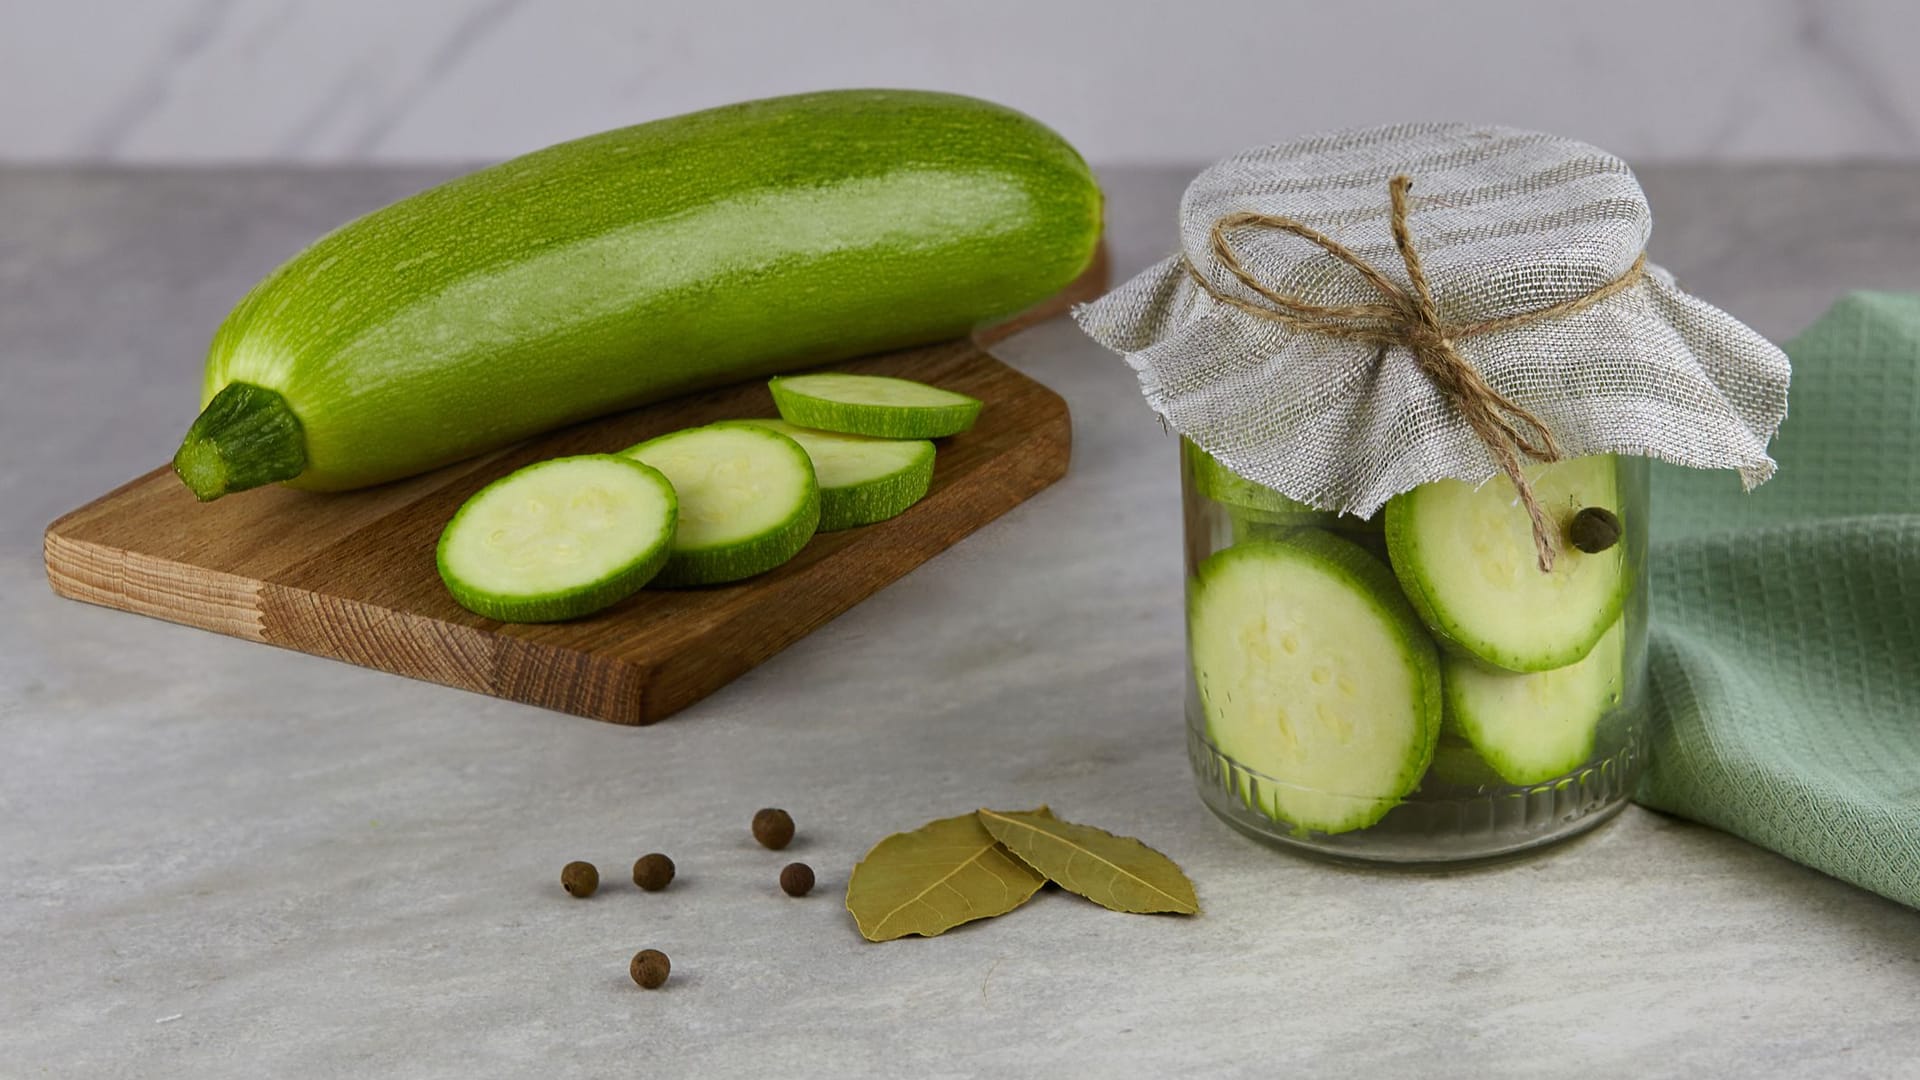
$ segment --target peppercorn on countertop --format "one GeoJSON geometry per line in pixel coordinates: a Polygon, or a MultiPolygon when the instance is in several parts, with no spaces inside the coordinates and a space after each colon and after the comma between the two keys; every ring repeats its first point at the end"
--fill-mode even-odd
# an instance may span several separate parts
{"type": "MultiPolygon", "coordinates": [[[[1920,914],[1721,834],[1633,807],[1596,834],[1527,860],[1474,871],[1417,874],[1340,869],[1268,851],[1214,820],[1191,790],[1181,716],[1183,639],[1175,446],[1148,412],[1125,365],[1058,320],[996,350],[1067,397],[1075,416],[1075,461],[1069,478],[700,704],[653,728],[621,729],[54,598],[41,572],[40,532],[54,517],[166,459],[193,410],[210,330],[250,283],[321,231],[447,175],[393,170],[10,171],[0,170],[0,578],[10,609],[0,631],[0,1075],[30,1077],[674,1075],[1536,1075],[1540,1074],[1896,1076],[1919,1060],[1920,914]],[[1045,804],[1067,817],[1138,837],[1176,859],[1195,881],[1205,913],[1194,919],[1116,915],[1050,890],[1019,911],[930,939],[868,944],[840,905],[850,866],[883,835],[977,807],[1045,804]],[[756,845],[748,824],[763,805],[791,810],[798,837],[780,853],[756,845]],[[653,993],[634,986],[628,963],[649,946],[671,957],[671,981],[653,993]],[[677,866],[664,892],[635,889],[632,861],[658,850],[677,866]],[[600,890],[584,901],[561,891],[562,866],[594,861],[600,890]],[[782,895],[781,867],[809,863],[819,882],[803,899],[782,895]]],[[[1647,167],[1641,173],[1659,221],[1651,252],[1695,292],[1779,340],[1802,327],[1848,287],[1920,290],[1920,166],[1647,167]]],[[[1106,172],[1117,281],[1170,250],[1184,170],[1106,172]]]]}

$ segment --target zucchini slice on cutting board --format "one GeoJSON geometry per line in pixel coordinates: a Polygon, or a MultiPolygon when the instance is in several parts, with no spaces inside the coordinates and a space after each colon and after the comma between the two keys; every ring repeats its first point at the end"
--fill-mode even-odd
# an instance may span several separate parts
{"type": "Polygon", "coordinates": [[[976,398],[913,381],[890,377],[827,372],[773,378],[768,384],[782,418],[793,424],[820,430],[895,439],[933,439],[961,433],[972,427],[984,404],[976,398]]]}
{"type": "Polygon", "coordinates": [[[619,602],[640,589],[666,564],[676,529],[678,503],[675,490],[660,472],[636,461],[613,455],[587,455],[543,461],[519,470],[482,488],[459,509],[443,530],[435,555],[440,575],[457,603],[478,614],[508,622],[549,622],[580,617],[619,602]]]}
{"type": "Polygon", "coordinates": [[[815,532],[820,515],[820,493],[811,462],[799,444],[781,433],[753,424],[731,420],[667,434],[629,448],[623,454],[659,470],[671,482],[680,500],[679,520],[669,559],[653,583],[665,586],[706,585],[734,581],[771,570],[797,554],[815,532]]]}

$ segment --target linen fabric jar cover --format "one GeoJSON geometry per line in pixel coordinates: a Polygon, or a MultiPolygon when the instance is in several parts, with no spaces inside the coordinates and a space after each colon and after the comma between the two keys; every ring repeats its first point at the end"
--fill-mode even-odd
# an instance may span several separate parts
{"type": "Polygon", "coordinates": [[[1785,415],[1789,365],[1782,351],[1727,314],[1680,291],[1670,274],[1644,261],[1652,214],[1636,179],[1622,160],[1579,141],[1519,129],[1423,123],[1316,135],[1231,156],[1201,173],[1186,190],[1180,212],[1182,250],[1074,313],[1083,330],[1134,366],[1147,402],[1166,422],[1235,472],[1316,508],[1369,517],[1395,494],[1444,477],[1477,483],[1502,470],[1502,457],[1541,457],[1471,421],[1474,405],[1431,373],[1438,363],[1464,364],[1521,433],[1536,420],[1560,457],[1613,453],[1648,456],[1695,468],[1737,470],[1749,490],[1773,474],[1768,444],[1785,415]],[[1402,203],[1402,240],[1394,238],[1395,202],[1402,203]]]}

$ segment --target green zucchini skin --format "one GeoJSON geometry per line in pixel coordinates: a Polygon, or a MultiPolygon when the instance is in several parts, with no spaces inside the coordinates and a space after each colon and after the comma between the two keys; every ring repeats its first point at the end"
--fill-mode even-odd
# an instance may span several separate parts
{"type": "Polygon", "coordinates": [[[413,474],[559,426],[687,391],[951,337],[1033,305],[1071,282],[1091,262],[1101,227],[1102,198],[1088,166],[1060,136],[1023,114],[973,98],[921,91],[843,90],[747,102],[595,135],[527,155],[427,190],[328,233],[256,285],[217,330],[206,366],[201,406],[234,383],[278,394],[295,420],[298,454],[196,427],[195,472],[227,481],[195,492],[210,499],[268,472],[308,490],[347,490],[413,474]],[[274,468],[207,463],[212,447],[273,456],[274,468]]]}

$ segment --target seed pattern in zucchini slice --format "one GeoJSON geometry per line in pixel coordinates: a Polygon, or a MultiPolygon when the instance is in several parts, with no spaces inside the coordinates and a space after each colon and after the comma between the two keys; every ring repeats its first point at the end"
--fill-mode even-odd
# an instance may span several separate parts
{"type": "Polygon", "coordinates": [[[929,440],[895,440],[802,428],[782,420],[752,419],[740,421],[780,432],[800,444],[812,462],[821,493],[820,532],[837,531],[890,519],[907,510],[925,496],[931,485],[936,454],[935,445],[929,440]]]}
{"type": "Polygon", "coordinates": [[[1466,739],[1485,762],[1509,784],[1532,785],[1574,771],[1592,755],[1597,729],[1607,712],[1620,702],[1624,680],[1624,618],[1616,620],[1584,658],[1567,667],[1532,673],[1514,673],[1487,668],[1468,658],[1449,656],[1444,662],[1446,725],[1466,739]]]}
{"type": "MultiPolygon", "coordinates": [[[[1389,501],[1384,514],[1391,565],[1411,603],[1444,646],[1508,671],[1529,672],[1565,667],[1582,659],[1619,616],[1631,584],[1626,543],[1590,555],[1560,541],[1551,573],[1538,569],[1530,520],[1509,479],[1497,475],[1478,486],[1450,479],[1424,484],[1389,501]]],[[[1602,454],[1527,468],[1539,504],[1560,530],[1583,507],[1601,506],[1623,517],[1616,460],[1602,454]]]]}
{"type": "Polygon", "coordinates": [[[972,428],[984,404],[977,399],[910,380],[879,376],[826,372],[773,378],[768,385],[782,419],[799,426],[818,430],[896,439],[927,439],[951,436],[972,428]]]}
{"type": "Polygon", "coordinates": [[[468,499],[445,526],[435,552],[438,571],[457,603],[478,614],[508,622],[547,622],[581,617],[623,600],[644,586],[667,563],[677,522],[677,495],[665,476],[642,463],[614,455],[583,455],[534,463],[488,485],[468,499]]]}
{"type": "Polygon", "coordinates": [[[796,555],[815,532],[820,516],[820,492],[809,457],[797,442],[776,431],[736,420],[671,433],[628,448],[623,454],[659,469],[673,485],[679,497],[680,515],[670,558],[653,583],[664,587],[706,585],[734,581],[774,569],[796,555]]]}
{"type": "Polygon", "coordinates": [[[1437,651],[1384,565],[1353,544],[1318,530],[1304,530],[1282,541],[1245,544],[1220,551],[1203,562],[1191,587],[1189,625],[1191,663],[1209,740],[1220,753],[1262,777],[1259,794],[1239,792],[1255,809],[1302,829],[1329,834],[1359,829],[1378,821],[1416,787],[1430,763],[1441,720],[1441,683],[1437,651]]]}

